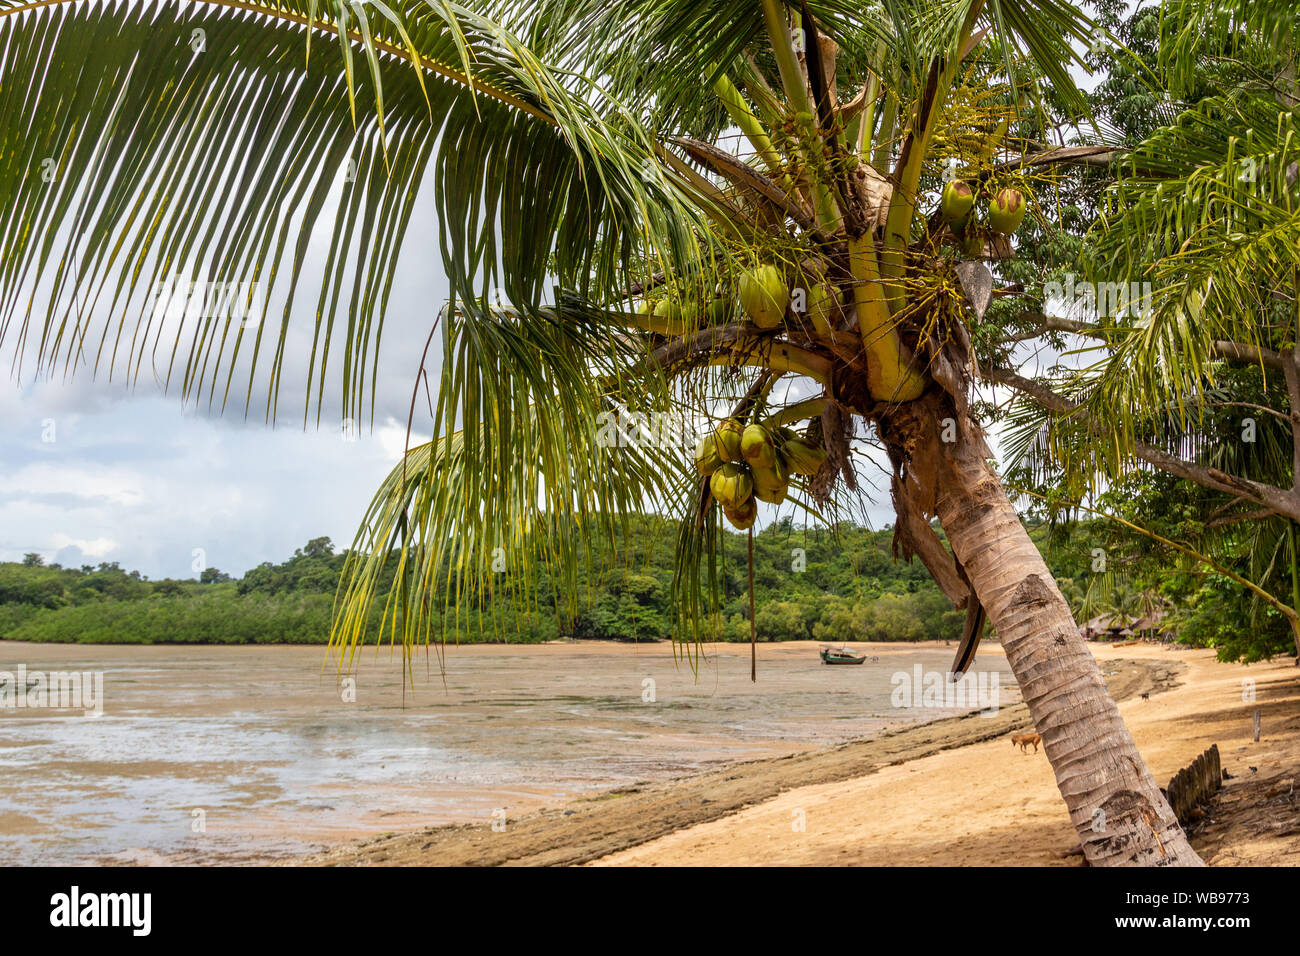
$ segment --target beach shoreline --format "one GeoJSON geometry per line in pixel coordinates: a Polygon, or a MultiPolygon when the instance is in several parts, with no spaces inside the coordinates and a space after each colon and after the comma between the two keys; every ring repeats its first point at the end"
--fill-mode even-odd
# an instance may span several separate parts
{"type": "MultiPolygon", "coordinates": [[[[243,646],[35,645],[0,642],[0,671],[101,675],[103,713],[90,719],[61,705],[7,710],[0,740],[0,857],[10,863],[236,865],[295,859],[352,841],[438,825],[483,825],[617,789],[663,781],[760,758],[816,751],[902,726],[970,709],[965,704],[914,706],[892,699],[896,681],[912,682],[917,671],[940,678],[952,660],[953,648],[937,644],[855,644],[871,657],[866,666],[826,668],[818,659],[816,642],[761,645],[758,683],[751,682],[749,647],[709,643],[689,662],[678,647],[575,641],[561,644],[447,647],[419,660],[414,681],[404,681],[400,653],[383,648],[354,658],[343,678],[320,648],[243,646]],[[24,783],[37,771],[61,794],[57,813],[24,783]]],[[[1011,705],[1018,695],[1006,663],[991,656],[978,675],[999,684],[997,699],[1011,705]]]]}
{"type": "MultiPolygon", "coordinates": [[[[741,865],[767,864],[988,865],[1079,865],[1067,852],[1077,841],[1045,757],[1009,746],[1009,735],[1029,727],[1027,708],[1020,702],[989,716],[952,717],[879,733],[867,739],[789,756],[739,762],[657,784],[613,790],[505,820],[500,830],[481,824],[434,827],[347,843],[293,862],[314,865],[741,865]]],[[[1212,743],[1218,743],[1225,768],[1232,774],[1218,803],[1243,819],[1234,824],[1226,810],[1193,828],[1209,863],[1300,863],[1300,807],[1270,806],[1300,760],[1300,681],[1290,658],[1247,666],[1216,662],[1213,651],[1140,643],[1126,646],[1090,645],[1153,773],[1162,784],[1212,743]],[[1250,740],[1251,710],[1263,709],[1266,733],[1258,744],[1250,740]],[[1256,702],[1243,701],[1245,681],[1251,681],[1256,702]]],[[[995,643],[980,654],[1002,654],[995,643]]]]}

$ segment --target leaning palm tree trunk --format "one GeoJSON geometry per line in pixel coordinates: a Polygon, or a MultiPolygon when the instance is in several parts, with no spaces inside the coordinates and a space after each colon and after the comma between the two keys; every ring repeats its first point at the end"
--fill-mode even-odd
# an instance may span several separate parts
{"type": "Polygon", "coordinates": [[[1027,705],[1090,865],[1201,865],[1169,805],[1143,761],[1105,684],[1100,670],[1040,554],[1026,532],[999,479],[984,460],[979,440],[963,439],[955,443],[931,445],[937,467],[937,512],[964,572],[996,631],[1027,705]]]}

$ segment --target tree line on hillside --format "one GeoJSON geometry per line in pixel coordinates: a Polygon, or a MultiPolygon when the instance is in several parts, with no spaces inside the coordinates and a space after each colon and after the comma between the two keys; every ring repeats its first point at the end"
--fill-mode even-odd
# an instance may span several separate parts
{"type": "MultiPolygon", "coordinates": [[[[237,578],[208,567],[195,579],[150,579],[115,562],[67,569],[29,553],[22,562],[0,563],[0,636],[9,640],[90,643],[253,643],[320,644],[328,639],[334,597],[347,555],[324,537],[312,539],[283,563],[264,562],[237,578]]],[[[813,640],[828,642],[954,640],[960,636],[964,614],[953,610],[920,564],[894,560],[891,529],[873,531],[847,522],[828,530],[798,528],[786,517],[754,535],[755,632],[760,641],[813,640]]],[[[1169,609],[1159,636],[1219,649],[1223,658],[1252,660],[1288,650],[1286,621],[1222,576],[1182,571],[1149,542],[1109,522],[1037,520],[1032,532],[1079,621],[1101,614],[1134,621],[1155,604],[1169,609]],[[1096,570],[1098,549],[1112,557],[1104,570],[1096,570]]],[[[671,637],[672,523],[657,517],[637,518],[631,553],[613,555],[594,552],[574,594],[544,574],[527,601],[504,578],[497,589],[474,602],[469,610],[441,616],[449,638],[467,642],[500,641],[538,642],[557,638],[651,640],[671,637]]],[[[719,640],[744,641],[750,638],[746,538],[729,533],[722,567],[724,600],[713,626],[719,640]]],[[[394,560],[371,618],[371,640],[377,639],[394,560]]]]}
{"type": "MultiPolygon", "coordinates": [[[[22,563],[0,563],[0,635],[12,640],[100,643],[323,643],[328,637],[331,608],[346,557],[326,538],[315,538],[282,564],[263,563],[236,579],[209,567],[196,579],[151,580],[114,562],[71,569],[44,563],[38,555],[28,555],[22,563]]],[[[818,639],[827,641],[952,639],[960,634],[961,615],[953,611],[920,566],[895,563],[890,552],[891,533],[845,525],[832,532],[798,530],[786,519],[755,538],[756,624],[760,640],[818,639]]],[[[535,642],[564,637],[651,641],[671,636],[672,523],[655,517],[638,521],[633,550],[619,555],[594,554],[574,594],[544,574],[530,600],[523,598],[505,577],[467,611],[445,615],[448,633],[463,641],[501,640],[535,642]]],[[[729,535],[724,570],[725,601],[719,617],[720,640],[748,640],[748,577],[743,536],[729,535]]],[[[372,617],[376,633],[395,560],[372,617]]]]}

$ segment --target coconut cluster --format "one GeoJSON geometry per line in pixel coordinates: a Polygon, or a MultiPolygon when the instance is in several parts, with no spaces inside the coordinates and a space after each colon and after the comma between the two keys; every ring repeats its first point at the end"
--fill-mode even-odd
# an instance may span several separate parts
{"type": "MultiPolygon", "coordinates": [[[[944,185],[940,202],[940,214],[960,243],[964,254],[974,257],[983,254],[985,236],[974,223],[975,193],[967,183],[955,180],[944,185]]],[[[1013,187],[1006,187],[993,194],[986,209],[984,219],[989,231],[996,235],[1009,236],[1017,230],[1023,221],[1026,209],[1026,199],[1021,191],[1013,187]]]]}
{"type": "MultiPolygon", "coordinates": [[[[816,475],[827,458],[823,448],[790,428],[753,421],[747,423],[734,418],[725,420],[698,444],[694,461],[701,476],[708,477],[711,497],[719,503],[731,524],[742,531],[751,527],[756,519],[759,501],[780,505],[786,498],[793,481],[816,475]]],[[[741,310],[761,330],[780,328],[793,299],[785,271],[773,263],[760,263],[740,274],[735,300],[723,296],[715,297],[703,311],[710,325],[727,321],[738,303],[741,310]]],[[[638,327],[667,336],[680,336],[699,326],[700,295],[670,288],[640,303],[638,327]]],[[[823,332],[833,329],[838,318],[839,293],[835,286],[815,275],[808,283],[804,312],[814,327],[823,332]]]]}
{"type": "Polygon", "coordinates": [[[810,477],[816,474],[826,459],[825,451],[791,429],[784,427],[769,428],[766,424],[755,422],[745,424],[735,419],[727,419],[700,441],[694,461],[700,474],[709,478],[710,494],[722,506],[725,516],[739,530],[749,529],[757,518],[758,501],[779,504],[785,500],[792,482],[798,476],[810,477]]]}
{"type": "MultiPolygon", "coordinates": [[[[636,309],[638,327],[657,334],[672,337],[684,335],[700,327],[702,316],[706,325],[720,325],[731,319],[738,303],[745,316],[758,328],[769,331],[781,327],[792,302],[791,285],[784,270],[776,264],[761,262],[740,274],[733,299],[720,284],[712,293],[701,294],[699,289],[663,288],[641,300],[636,309]]],[[[799,283],[808,290],[801,311],[819,332],[830,332],[835,326],[838,316],[840,292],[836,287],[816,274],[799,283]]]]}

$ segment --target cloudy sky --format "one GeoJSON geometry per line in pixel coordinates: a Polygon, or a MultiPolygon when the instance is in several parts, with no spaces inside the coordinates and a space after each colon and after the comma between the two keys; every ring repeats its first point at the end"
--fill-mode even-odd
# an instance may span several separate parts
{"type": "MultiPolygon", "coordinates": [[[[444,278],[430,269],[400,267],[381,350],[374,428],[343,429],[337,407],[326,409],[320,429],[302,427],[305,362],[288,361],[276,425],[266,426],[262,408],[245,419],[241,409],[217,416],[184,404],[145,376],[134,388],[79,370],[70,378],[33,379],[29,371],[0,378],[0,560],[17,560],[30,551],[69,567],[115,561],[150,577],[196,577],[196,567],[204,565],[237,575],[264,561],[282,561],[313,537],[329,535],[339,548],[350,543],[372,493],[401,456],[413,383],[424,341],[448,290],[444,278]]],[[[429,249],[437,242],[431,197],[411,227],[407,249],[429,249]]],[[[294,320],[287,351],[301,358],[310,350],[311,319],[294,320]]],[[[5,348],[6,372],[14,353],[5,348]]]]}
{"type": "Polygon", "coordinates": [[[236,418],[210,418],[183,411],[178,400],[150,393],[129,395],[121,387],[89,382],[43,383],[18,390],[9,383],[0,399],[0,441],[6,451],[0,463],[0,560],[16,560],[31,551],[68,566],[114,561],[152,577],[195,577],[196,560],[236,575],[264,560],[281,561],[310,538],[327,534],[338,544],[349,543],[370,495],[400,455],[406,429],[394,420],[350,442],[337,430],[308,431],[285,423],[273,429],[236,418]]]}

